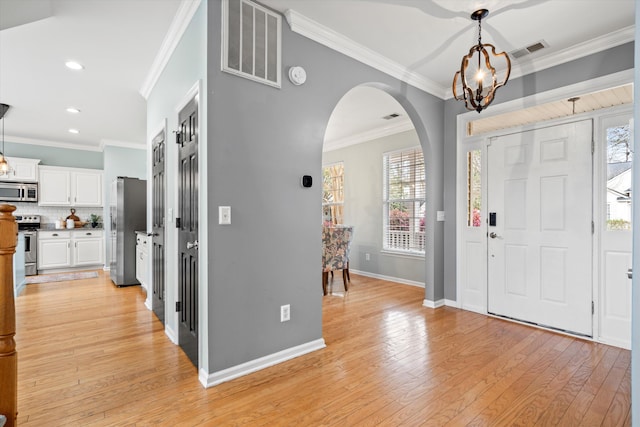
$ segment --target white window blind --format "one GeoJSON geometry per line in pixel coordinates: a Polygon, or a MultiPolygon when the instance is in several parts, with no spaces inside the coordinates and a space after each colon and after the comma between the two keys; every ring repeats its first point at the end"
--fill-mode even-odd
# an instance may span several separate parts
{"type": "Polygon", "coordinates": [[[223,0],[223,47],[222,70],[240,76],[276,87],[281,87],[281,16],[249,0],[223,0]]]}
{"type": "Polygon", "coordinates": [[[425,254],[425,171],[424,158],[420,148],[405,150],[385,154],[383,160],[384,191],[383,198],[384,211],[383,216],[383,248],[387,250],[420,254],[425,254]]]}
{"type": "Polygon", "coordinates": [[[341,162],[323,167],[323,225],[342,225],[344,212],[344,164],[341,162]]]}

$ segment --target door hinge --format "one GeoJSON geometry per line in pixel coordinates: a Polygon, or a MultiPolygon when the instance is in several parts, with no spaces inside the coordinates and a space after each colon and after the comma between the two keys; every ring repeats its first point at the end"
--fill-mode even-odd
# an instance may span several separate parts
{"type": "Polygon", "coordinates": [[[180,312],[182,310],[182,306],[180,301],[177,301],[176,304],[176,312],[180,312]]]}
{"type": "Polygon", "coordinates": [[[593,235],[595,232],[595,225],[593,220],[591,223],[591,229],[593,235]]]}
{"type": "Polygon", "coordinates": [[[592,154],[594,154],[595,150],[595,140],[593,139],[592,138],[591,147],[592,154]]]}
{"type": "Polygon", "coordinates": [[[176,224],[176,228],[181,228],[181,219],[178,217],[177,216],[175,220],[176,224]]]}
{"type": "Polygon", "coordinates": [[[591,305],[592,311],[592,315],[595,314],[595,307],[594,302],[593,300],[591,305]]]}

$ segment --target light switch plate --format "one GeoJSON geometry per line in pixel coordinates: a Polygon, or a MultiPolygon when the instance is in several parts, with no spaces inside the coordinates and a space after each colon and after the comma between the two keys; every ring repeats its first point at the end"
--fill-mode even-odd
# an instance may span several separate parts
{"type": "Polygon", "coordinates": [[[223,225],[227,225],[231,224],[231,207],[229,206],[219,206],[219,224],[223,225]]]}
{"type": "Polygon", "coordinates": [[[445,221],[445,211],[437,211],[437,218],[436,216],[437,221],[445,221]]]}

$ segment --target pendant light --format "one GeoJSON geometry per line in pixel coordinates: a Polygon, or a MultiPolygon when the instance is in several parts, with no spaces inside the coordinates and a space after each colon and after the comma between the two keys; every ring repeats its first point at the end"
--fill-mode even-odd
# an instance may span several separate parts
{"type": "Polygon", "coordinates": [[[5,152],[5,139],[4,132],[5,120],[4,116],[10,106],[7,104],[0,104],[0,120],[2,120],[2,150],[0,153],[0,177],[6,176],[12,171],[6,159],[5,152]]]}
{"type": "Polygon", "coordinates": [[[478,22],[478,44],[471,47],[468,54],[462,57],[460,70],[456,72],[453,81],[452,88],[455,99],[465,102],[465,107],[469,110],[474,110],[479,113],[493,101],[496,90],[507,83],[511,69],[510,59],[506,52],[496,53],[496,48],[491,44],[483,44],[481,37],[481,22],[490,12],[486,9],[481,9],[471,13],[471,19],[478,22]],[[503,80],[498,81],[495,65],[490,62],[502,56],[507,65],[503,80]],[[462,95],[458,94],[458,84],[462,85],[462,95]],[[474,60],[474,55],[477,55],[477,61],[474,60]]]}

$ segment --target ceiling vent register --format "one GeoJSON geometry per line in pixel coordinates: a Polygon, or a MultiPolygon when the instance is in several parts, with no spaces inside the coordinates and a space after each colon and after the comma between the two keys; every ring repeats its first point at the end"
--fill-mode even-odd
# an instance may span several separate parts
{"type": "Polygon", "coordinates": [[[549,47],[548,43],[543,40],[537,42],[523,48],[515,50],[509,53],[510,56],[516,59],[523,57],[538,51],[549,47]]]}

